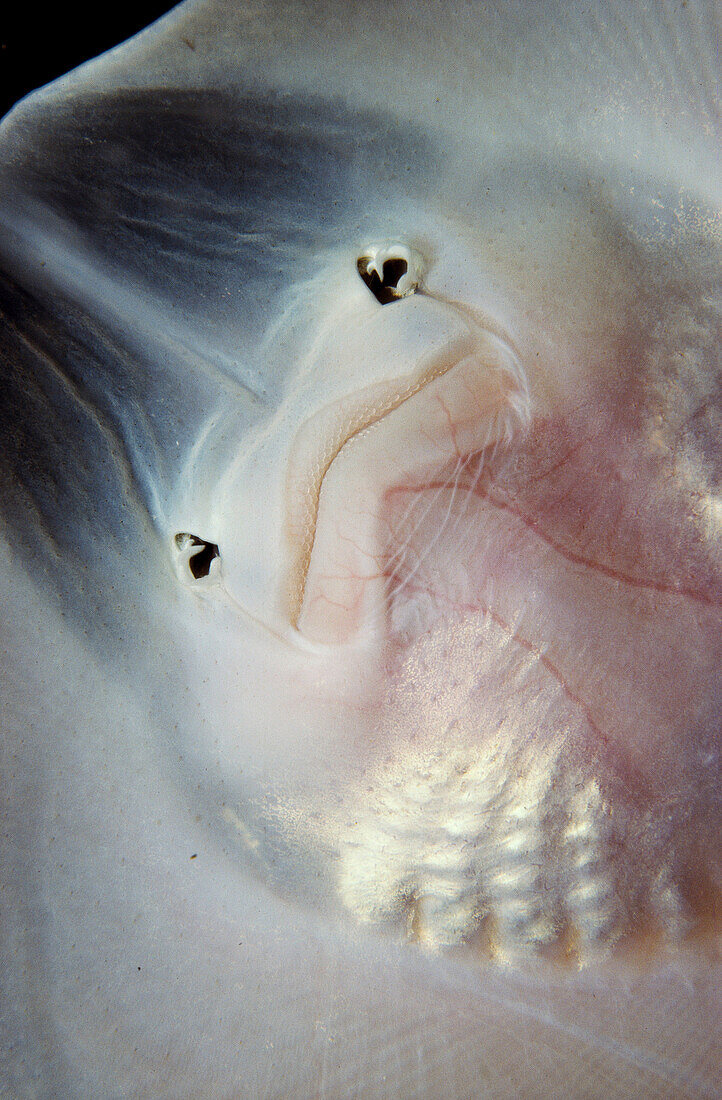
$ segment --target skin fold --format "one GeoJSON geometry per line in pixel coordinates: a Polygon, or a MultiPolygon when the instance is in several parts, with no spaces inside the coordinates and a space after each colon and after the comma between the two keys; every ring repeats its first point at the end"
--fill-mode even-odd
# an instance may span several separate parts
{"type": "Polygon", "coordinates": [[[713,6],[536,4],[215,3],[188,1],[141,35],[21,102],[0,126],[0,228],[2,763],[0,1093],[21,1097],[714,1097],[720,1074],[720,622],[722,605],[719,134],[713,6]]]}

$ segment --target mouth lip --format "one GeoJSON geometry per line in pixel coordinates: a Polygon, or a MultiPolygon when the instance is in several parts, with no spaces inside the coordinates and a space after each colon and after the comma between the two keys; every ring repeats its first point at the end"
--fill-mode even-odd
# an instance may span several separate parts
{"type": "Polygon", "coordinates": [[[324,480],[333,463],[346,445],[361,432],[372,427],[419,392],[429,382],[445,373],[460,361],[471,345],[472,338],[468,335],[461,338],[463,346],[450,355],[436,355],[433,361],[414,373],[363,389],[350,396],[355,408],[348,410],[349,397],[338,399],[305,421],[294,437],[289,454],[289,476],[287,483],[286,531],[290,562],[287,572],[289,596],[289,618],[295,630],[300,612],[315,534],[320,497],[324,480]],[[290,482],[295,458],[315,438],[321,440],[321,446],[309,447],[312,458],[301,463],[303,488],[302,494],[306,502],[306,513],[300,524],[293,514],[293,495],[299,492],[290,482]],[[328,437],[334,438],[334,444],[323,453],[328,437]],[[402,381],[406,382],[402,389],[398,384],[402,381]]]}
{"type": "Polygon", "coordinates": [[[474,311],[450,302],[451,307],[461,312],[468,326],[467,331],[451,341],[447,348],[420,362],[415,371],[384,383],[379,383],[351,395],[354,405],[352,411],[342,415],[342,408],[348,405],[349,398],[338,399],[305,421],[294,437],[289,453],[285,523],[289,564],[286,570],[286,614],[293,630],[298,634],[298,625],[315,538],[321,492],[325,478],[337,457],[354,437],[378,423],[420,392],[430,383],[446,374],[478,349],[480,338],[492,336],[502,344],[523,377],[520,354],[510,334],[497,323],[487,323],[474,311]],[[308,448],[312,460],[298,461],[308,439],[320,438],[323,444],[332,434],[335,442],[319,462],[319,447],[308,448]],[[293,510],[293,499],[296,494],[306,501],[305,515],[299,519],[293,510]],[[302,470],[302,492],[293,483],[292,471],[295,464],[302,470]],[[385,393],[387,399],[379,401],[379,396],[385,393]],[[316,464],[316,472],[310,472],[316,464]]]}

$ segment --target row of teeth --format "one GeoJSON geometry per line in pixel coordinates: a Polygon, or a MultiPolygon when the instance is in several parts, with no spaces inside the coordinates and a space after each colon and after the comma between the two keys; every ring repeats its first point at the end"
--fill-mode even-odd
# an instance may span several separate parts
{"type": "Polygon", "coordinates": [[[474,765],[463,764],[454,775],[455,761],[440,757],[422,775],[387,786],[384,807],[347,824],[341,844],[337,889],[345,907],[364,923],[398,926],[406,937],[438,949],[468,942],[484,928],[494,930],[486,945],[494,956],[511,958],[553,946],[572,935],[577,956],[582,961],[611,949],[642,911],[668,937],[677,938],[688,929],[685,908],[669,867],[657,851],[637,852],[633,874],[629,868],[629,840],[624,824],[605,801],[597,779],[585,778],[565,760],[563,738],[556,738],[540,751],[538,745],[516,752],[513,761],[500,749],[488,751],[474,765]]]}

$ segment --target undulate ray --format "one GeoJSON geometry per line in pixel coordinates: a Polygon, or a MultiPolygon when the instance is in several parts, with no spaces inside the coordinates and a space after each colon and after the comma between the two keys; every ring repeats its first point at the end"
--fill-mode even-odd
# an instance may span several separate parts
{"type": "Polygon", "coordinates": [[[14,1097],[553,1097],[713,1097],[720,1077],[719,863],[720,611],[722,607],[719,134],[714,5],[530,3],[187,2],[141,35],[21,102],[0,126],[1,600],[3,626],[0,1091],[14,1097]]]}

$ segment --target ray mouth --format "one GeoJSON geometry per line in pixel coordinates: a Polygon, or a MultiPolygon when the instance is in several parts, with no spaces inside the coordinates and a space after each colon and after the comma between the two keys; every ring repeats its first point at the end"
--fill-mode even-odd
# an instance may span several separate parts
{"type": "Polygon", "coordinates": [[[298,621],[315,537],[322,486],[332,465],[347,444],[361,433],[373,427],[416,394],[431,381],[449,371],[472,345],[471,338],[464,338],[453,349],[417,373],[360,391],[352,397],[324,409],[306,422],[297,434],[292,446],[289,467],[287,528],[291,550],[288,586],[289,594],[289,615],[294,626],[298,621]],[[306,467],[300,478],[294,474],[298,467],[306,467]]]}
{"type": "MultiPolygon", "coordinates": [[[[308,593],[313,554],[317,547],[322,498],[335,473],[347,459],[347,476],[350,497],[364,461],[364,450],[369,444],[368,469],[380,464],[378,454],[374,455],[371,441],[382,439],[388,423],[388,438],[400,423],[398,453],[387,447],[380,460],[386,462],[383,470],[365,478],[366,522],[371,514],[381,522],[386,499],[397,483],[407,488],[426,485],[432,476],[442,476],[452,456],[457,469],[467,463],[472,454],[509,444],[517,429],[529,421],[529,396],[518,354],[511,340],[487,330],[480,334],[471,332],[451,341],[442,354],[437,354],[405,376],[368,388],[325,408],[305,423],[290,448],[286,525],[289,564],[286,584],[288,617],[297,630],[308,593]],[[479,430],[472,433],[464,423],[465,436],[459,445],[455,418],[459,413],[445,402],[444,389],[453,387],[455,375],[465,370],[482,377],[496,407],[490,412],[480,400],[479,430]],[[429,405],[435,401],[441,408],[449,440],[440,444],[429,425],[429,405]],[[409,446],[404,450],[404,430],[409,441],[409,428],[400,417],[418,407],[420,414],[409,446]],[[430,443],[424,454],[418,444],[427,435],[430,443]],[[408,456],[414,447],[420,452],[412,461],[408,456]],[[354,467],[353,451],[360,456],[354,467]]],[[[382,560],[381,536],[375,558],[378,576],[388,568],[382,560]]],[[[473,387],[465,382],[473,403],[473,387]]]]}

